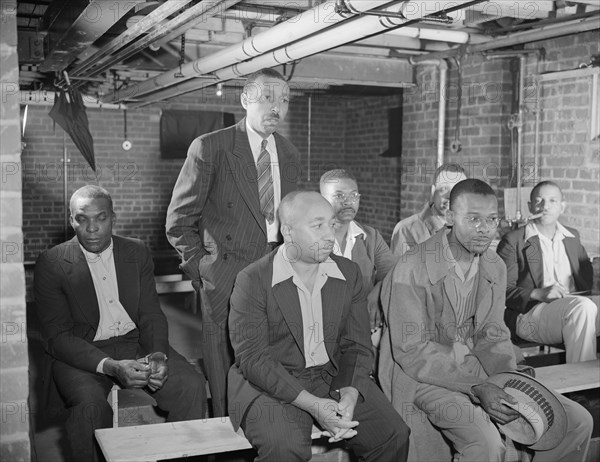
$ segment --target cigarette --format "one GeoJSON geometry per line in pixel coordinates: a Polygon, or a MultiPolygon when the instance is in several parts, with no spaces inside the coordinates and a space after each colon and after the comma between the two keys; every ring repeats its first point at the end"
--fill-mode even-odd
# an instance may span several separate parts
{"type": "Polygon", "coordinates": [[[532,215],[527,218],[529,220],[534,220],[540,218],[542,215],[543,217],[543,212],[539,212],[539,213],[532,215]]]}

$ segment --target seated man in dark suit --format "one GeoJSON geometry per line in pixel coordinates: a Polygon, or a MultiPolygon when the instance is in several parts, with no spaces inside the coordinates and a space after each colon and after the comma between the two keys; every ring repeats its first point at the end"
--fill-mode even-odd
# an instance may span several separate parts
{"type": "Polygon", "coordinates": [[[565,343],[566,359],[569,363],[596,359],[597,337],[600,332],[600,325],[598,308],[600,296],[587,297],[592,286],[593,274],[592,265],[575,229],[564,227],[558,220],[566,206],[561,189],[555,182],[544,181],[537,184],[531,192],[529,205],[531,213],[539,216],[523,227],[506,234],[498,245],[497,252],[507,265],[507,279],[505,320],[512,333],[526,340],[547,344],[565,343]]]}
{"type": "Polygon", "coordinates": [[[355,263],[333,254],[335,217],[331,205],[318,193],[297,191],[287,195],[280,204],[279,215],[284,244],[239,273],[233,290],[229,321],[230,335],[235,354],[235,363],[230,370],[228,384],[229,411],[234,428],[242,427],[246,436],[258,452],[257,461],[307,461],[311,459],[311,429],[314,421],[330,434],[330,441],[347,440],[347,444],[362,461],[401,462],[406,460],[408,449],[408,428],[369,376],[373,359],[369,332],[365,293],[359,268],[355,263]]]}
{"type": "Polygon", "coordinates": [[[94,429],[112,426],[112,410],[106,398],[114,382],[126,388],[143,388],[153,396],[161,409],[168,412],[168,421],[199,419],[205,416],[205,379],[188,364],[185,359],[169,346],[167,321],[161,309],[155,287],[152,259],[149,250],[141,241],[112,235],[112,228],[116,219],[111,198],[106,190],[97,186],[85,186],[74,193],[70,201],[70,220],[77,237],[42,253],[36,264],[34,282],[37,314],[41,322],[48,352],[53,359],[52,368],[53,379],[69,410],[66,428],[74,460],[89,461],[102,459],[94,439],[94,429]],[[135,358],[148,358],[147,365],[135,358]]]}

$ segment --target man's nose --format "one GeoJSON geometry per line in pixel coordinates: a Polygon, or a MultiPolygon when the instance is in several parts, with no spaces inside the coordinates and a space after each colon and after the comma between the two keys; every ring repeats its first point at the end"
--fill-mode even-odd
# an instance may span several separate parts
{"type": "Polygon", "coordinates": [[[96,221],[94,220],[89,220],[86,230],[88,233],[92,233],[97,231],[98,229],[98,225],[96,221]]]}

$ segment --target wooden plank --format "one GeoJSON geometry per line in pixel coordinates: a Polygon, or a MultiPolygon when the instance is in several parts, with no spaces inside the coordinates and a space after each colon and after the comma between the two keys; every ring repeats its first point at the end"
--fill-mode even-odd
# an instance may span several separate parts
{"type": "Polygon", "coordinates": [[[535,369],[537,379],[550,388],[562,394],[575,391],[598,388],[600,385],[600,360],[592,360],[584,362],[563,364],[543,367],[535,369]]]}
{"type": "Polygon", "coordinates": [[[155,276],[155,281],[156,283],[163,282],[170,282],[179,281],[183,280],[183,275],[181,274],[169,274],[167,275],[161,275],[155,276]]]}
{"type": "MultiPolygon", "coordinates": [[[[252,448],[241,429],[235,432],[228,417],[216,418],[116,428],[98,429],[95,434],[107,462],[145,462],[191,456],[213,454],[252,448]]],[[[312,439],[322,437],[322,432],[313,427],[312,439]]]]}
{"type": "Polygon", "coordinates": [[[161,282],[156,282],[156,289],[158,294],[172,293],[176,293],[195,292],[191,280],[179,280],[181,281],[161,282]]]}

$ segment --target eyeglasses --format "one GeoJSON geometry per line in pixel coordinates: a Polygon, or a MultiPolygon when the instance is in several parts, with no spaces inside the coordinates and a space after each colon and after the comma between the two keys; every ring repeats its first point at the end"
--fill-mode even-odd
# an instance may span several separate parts
{"type": "Polygon", "coordinates": [[[337,193],[332,195],[331,197],[337,202],[343,203],[346,202],[355,202],[359,200],[361,195],[360,194],[356,192],[346,194],[342,193],[337,193]]]}
{"type": "Polygon", "coordinates": [[[463,216],[467,223],[470,228],[475,229],[480,228],[485,222],[486,228],[490,229],[494,229],[498,227],[500,223],[501,219],[498,217],[485,217],[470,215],[465,215],[454,212],[457,215],[463,216]]]}

